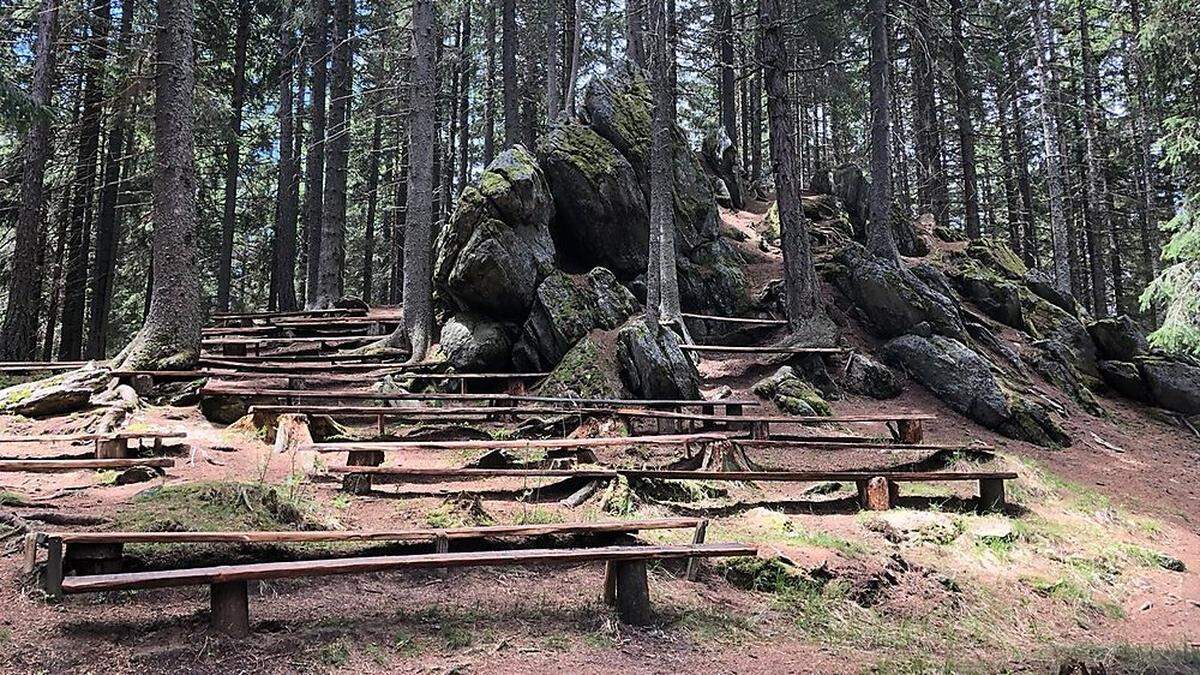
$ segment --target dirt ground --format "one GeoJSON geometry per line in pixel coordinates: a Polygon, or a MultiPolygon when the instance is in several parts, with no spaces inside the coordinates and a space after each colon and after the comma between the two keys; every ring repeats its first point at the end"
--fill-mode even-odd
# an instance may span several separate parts
{"type": "MultiPolygon", "coordinates": [[[[248,426],[218,427],[191,408],[145,407],[133,415],[129,428],[187,431],[186,443],[168,447],[177,464],[161,479],[121,486],[97,472],[50,475],[0,474],[0,502],[42,530],[119,527],[131,522],[161,524],[194,514],[153,510],[153,495],[181,486],[238,484],[276,491],[304,516],[293,526],[361,528],[444,526],[477,522],[528,523],[705,514],[712,519],[708,540],[758,543],[758,564],[705,562],[698,582],[685,581],[680,564],[652,565],[650,588],[657,621],[646,629],[621,625],[601,599],[603,566],[477,569],[446,574],[390,573],[267,582],[251,586],[252,637],[235,641],[209,632],[207,588],[174,589],[48,599],[21,572],[19,538],[8,538],[0,563],[0,670],[17,673],[290,673],[294,672],[423,673],[645,672],[652,673],[1200,672],[1200,436],[1168,417],[1122,400],[1100,399],[1107,416],[1091,417],[1069,402],[1071,448],[1049,450],[999,437],[967,421],[915,385],[886,403],[849,396],[831,402],[835,413],[922,410],[939,416],[927,425],[926,442],[991,446],[998,456],[986,465],[1011,468],[1022,476],[1009,487],[1010,508],[1000,517],[973,513],[974,485],[918,484],[902,487],[900,507],[886,516],[861,512],[850,502],[853,486],[739,485],[694,503],[638,492],[627,509],[614,515],[599,496],[574,509],[559,505],[554,487],[495,480],[469,486],[489,491],[476,505],[461,495],[468,485],[382,486],[369,496],[347,496],[332,482],[305,478],[320,463],[310,454],[278,454],[248,426]],[[95,525],[54,525],[80,515],[95,520],[95,525]]],[[[320,550],[233,548],[195,552],[150,548],[127,551],[136,565],[159,566],[320,555],[320,550]]],[[[790,451],[754,454],[753,461],[771,468],[896,466],[930,457],[790,451]]],[[[728,387],[739,397],[778,366],[767,359],[707,358],[701,365],[707,391],[728,387]]],[[[91,417],[81,415],[39,422],[0,417],[0,434],[85,430],[91,417]]],[[[393,463],[415,466],[458,464],[476,457],[409,453],[393,463]]],[[[631,450],[601,460],[652,465],[672,457],[631,450]]],[[[769,251],[749,260],[751,278],[762,284],[777,261],[769,251]]],[[[5,455],[82,453],[86,448],[43,448],[6,446],[5,455]]],[[[726,225],[752,232],[759,216],[724,213],[726,225]]],[[[647,540],[683,543],[690,531],[646,534],[647,540]]],[[[977,458],[950,456],[948,465],[974,466],[977,458]]],[[[887,435],[882,426],[834,431],[887,435]]],[[[869,348],[869,339],[851,333],[850,343],[869,348]]]]}

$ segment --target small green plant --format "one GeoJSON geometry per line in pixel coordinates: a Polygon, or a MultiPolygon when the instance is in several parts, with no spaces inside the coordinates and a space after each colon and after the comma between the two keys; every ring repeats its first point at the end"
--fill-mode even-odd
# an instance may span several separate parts
{"type": "Polygon", "coordinates": [[[562,522],[562,516],[543,507],[535,506],[531,508],[524,508],[518,513],[514,519],[514,524],[519,525],[533,525],[555,523],[562,522]]]}
{"type": "Polygon", "coordinates": [[[96,484],[101,485],[114,485],[119,475],[118,471],[112,470],[98,470],[96,473],[96,484]]]}
{"type": "Polygon", "coordinates": [[[447,623],[442,624],[439,633],[445,648],[452,651],[462,649],[471,645],[473,641],[473,637],[470,631],[466,628],[456,623],[447,623]]]}
{"type": "Polygon", "coordinates": [[[345,638],[338,638],[338,639],[323,646],[320,650],[318,656],[320,662],[330,667],[337,668],[345,665],[350,660],[350,652],[348,643],[345,638]]]}

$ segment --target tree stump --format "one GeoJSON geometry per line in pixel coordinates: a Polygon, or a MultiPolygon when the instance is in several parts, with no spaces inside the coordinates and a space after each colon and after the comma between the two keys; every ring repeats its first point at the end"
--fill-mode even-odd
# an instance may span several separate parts
{"type": "Polygon", "coordinates": [[[128,443],[126,439],[120,438],[114,438],[110,439],[97,439],[94,443],[96,459],[115,459],[126,458],[128,455],[128,443]]]}
{"type": "Polygon", "coordinates": [[[619,619],[624,623],[641,626],[650,624],[652,620],[649,598],[646,561],[642,560],[613,562],[616,591],[616,604],[619,619]]]}
{"type": "Polygon", "coordinates": [[[868,510],[887,510],[891,507],[892,491],[888,480],[884,477],[876,476],[867,481],[857,481],[859,496],[862,507],[868,510]]]}
{"type": "Polygon", "coordinates": [[[923,440],[923,425],[921,420],[897,420],[897,440],[906,444],[920,444],[923,440]]]}
{"type": "MultiPolygon", "coordinates": [[[[377,450],[368,450],[364,451],[352,451],[348,452],[347,466],[378,466],[382,464],[384,459],[384,452],[377,450]]],[[[346,475],[343,479],[343,489],[352,494],[367,494],[372,488],[372,478],[371,474],[354,473],[346,475]]]]}
{"type": "Polygon", "coordinates": [[[245,637],[250,633],[248,610],[248,588],[246,580],[214,583],[210,585],[210,598],[211,608],[210,625],[213,630],[232,637],[245,637]]]}

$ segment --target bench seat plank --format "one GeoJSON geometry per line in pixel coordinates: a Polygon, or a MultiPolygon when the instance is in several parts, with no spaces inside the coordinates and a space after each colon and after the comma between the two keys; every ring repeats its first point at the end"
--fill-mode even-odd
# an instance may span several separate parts
{"type": "Polygon", "coordinates": [[[171,439],[186,438],[188,433],[181,431],[115,431],[102,433],[56,434],[34,435],[0,436],[0,443],[13,443],[56,442],[60,443],[94,441],[125,440],[148,439],[171,439]]]}
{"type": "Polygon", "coordinates": [[[91,575],[67,577],[62,581],[62,591],[67,594],[156,588],[344,574],[379,572],[410,569],[539,564],[572,564],[603,561],[621,562],[701,557],[752,556],[758,554],[755,547],[741,544],[721,543],[713,544],[669,546],[619,546],[578,549],[538,549],[345,558],[309,561],[259,563],[157,571],[91,575]]]}
{"type": "Polygon", "coordinates": [[[621,447],[641,444],[654,445],[684,445],[689,443],[712,442],[729,440],[729,435],[720,433],[698,433],[694,434],[589,438],[539,439],[490,440],[472,441],[396,441],[315,443],[298,446],[299,450],[327,453],[373,451],[433,450],[465,450],[527,449],[603,447],[621,447]]]}
{"type": "Polygon", "coordinates": [[[126,469],[141,466],[160,468],[169,468],[174,466],[174,460],[170,458],[148,458],[138,459],[88,459],[66,460],[0,460],[0,472],[25,472],[42,473],[97,469],[126,469]]]}
{"type": "Polygon", "coordinates": [[[610,478],[621,476],[636,478],[688,480],[785,482],[862,481],[877,477],[897,482],[934,482],[1017,479],[1016,472],[994,471],[899,471],[877,470],[835,471],[716,471],[694,470],[597,469],[460,469],[381,467],[332,466],[327,469],[332,473],[366,473],[378,478],[446,479],[467,478],[544,477],[610,478]]]}

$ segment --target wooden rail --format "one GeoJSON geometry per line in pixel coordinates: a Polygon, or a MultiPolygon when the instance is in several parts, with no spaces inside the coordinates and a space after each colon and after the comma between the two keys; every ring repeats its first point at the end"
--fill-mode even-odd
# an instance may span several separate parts
{"type": "Polygon", "coordinates": [[[711,345],[680,345],[680,350],[704,353],[736,353],[759,354],[825,355],[842,354],[851,351],[843,348],[821,347],[760,346],[733,346],[711,345]]]}
{"type": "Polygon", "coordinates": [[[0,472],[50,473],[83,470],[107,470],[126,469],[141,466],[157,468],[168,468],[174,466],[174,460],[170,458],[143,458],[141,459],[82,459],[60,460],[0,460],[0,472]]]}
{"type": "Polygon", "coordinates": [[[682,318],[720,323],[775,326],[783,326],[787,325],[787,321],[782,319],[746,317],[730,317],[689,313],[681,313],[682,318]]]}

